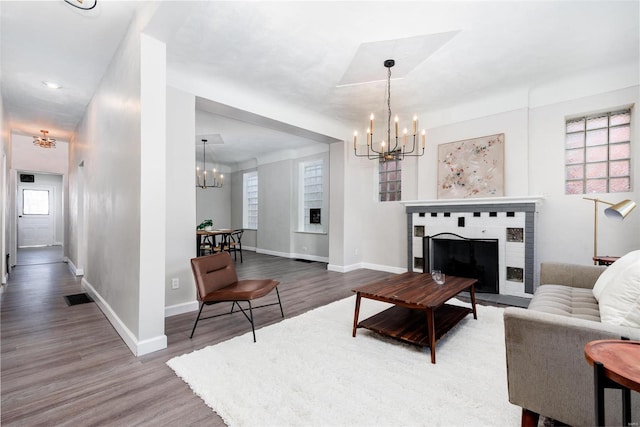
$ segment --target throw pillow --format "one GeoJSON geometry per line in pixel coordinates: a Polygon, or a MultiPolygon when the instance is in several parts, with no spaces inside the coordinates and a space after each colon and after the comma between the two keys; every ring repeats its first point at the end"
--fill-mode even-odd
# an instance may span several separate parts
{"type": "Polygon", "coordinates": [[[613,263],[600,275],[593,288],[593,294],[596,300],[600,301],[601,295],[609,284],[615,281],[618,275],[629,266],[635,263],[640,263],[640,250],[636,250],[628,253],[613,263]]]}
{"type": "Polygon", "coordinates": [[[608,284],[602,293],[599,304],[601,321],[604,323],[640,328],[640,260],[628,266],[617,276],[615,280],[608,284]]]}

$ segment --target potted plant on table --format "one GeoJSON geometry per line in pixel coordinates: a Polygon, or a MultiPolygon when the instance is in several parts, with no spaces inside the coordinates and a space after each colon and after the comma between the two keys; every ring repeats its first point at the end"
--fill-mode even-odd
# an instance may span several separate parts
{"type": "Polygon", "coordinates": [[[202,230],[209,231],[213,230],[213,222],[211,219],[207,219],[203,221],[197,226],[197,230],[202,230]]]}

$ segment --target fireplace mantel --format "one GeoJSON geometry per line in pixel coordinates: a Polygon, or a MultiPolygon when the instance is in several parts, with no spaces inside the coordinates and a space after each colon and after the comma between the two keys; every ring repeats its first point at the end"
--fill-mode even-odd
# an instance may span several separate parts
{"type": "Polygon", "coordinates": [[[520,196],[518,197],[504,197],[482,198],[447,199],[415,200],[401,202],[405,207],[424,206],[464,206],[487,205],[518,204],[525,204],[534,203],[539,206],[545,199],[541,196],[520,196]]]}

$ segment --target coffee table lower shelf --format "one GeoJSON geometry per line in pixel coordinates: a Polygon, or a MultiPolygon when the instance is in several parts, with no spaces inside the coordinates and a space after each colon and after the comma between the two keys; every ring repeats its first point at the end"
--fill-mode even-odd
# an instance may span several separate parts
{"type": "MultiPolygon", "coordinates": [[[[405,342],[422,346],[429,346],[430,341],[428,331],[426,314],[424,310],[419,310],[398,306],[394,306],[390,308],[364,320],[358,323],[358,327],[368,329],[379,334],[401,340],[405,342]]],[[[434,310],[435,330],[435,340],[437,341],[443,336],[461,320],[473,311],[469,308],[445,304],[434,310]]]]}

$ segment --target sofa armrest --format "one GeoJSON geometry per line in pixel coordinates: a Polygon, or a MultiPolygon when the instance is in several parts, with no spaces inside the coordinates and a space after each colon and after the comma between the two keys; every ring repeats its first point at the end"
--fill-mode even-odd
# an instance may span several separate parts
{"type": "MultiPolygon", "coordinates": [[[[587,363],[584,353],[584,345],[591,341],[602,339],[619,339],[623,336],[635,340],[640,340],[640,329],[604,324],[598,322],[531,310],[510,307],[505,309],[504,318],[509,401],[514,404],[570,425],[595,425],[594,415],[593,368],[587,363]]],[[[619,425],[620,403],[619,392],[607,391],[607,425],[619,425]]],[[[638,419],[638,402],[634,401],[632,419],[638,419]]]]}
{"type": "Polygon", "coordinates": [[[601,273],[606,269],[606,266],[594,266],[573,264],[552,262],[542,262],[540,269],[540,284],[556,284],[582,288],[590,288],[592,289],[601,273]]]}

